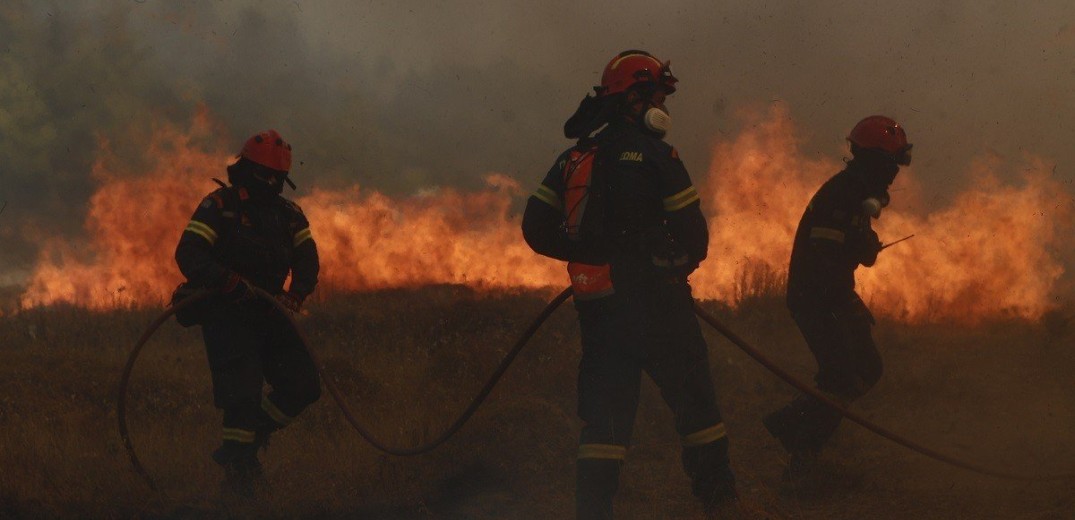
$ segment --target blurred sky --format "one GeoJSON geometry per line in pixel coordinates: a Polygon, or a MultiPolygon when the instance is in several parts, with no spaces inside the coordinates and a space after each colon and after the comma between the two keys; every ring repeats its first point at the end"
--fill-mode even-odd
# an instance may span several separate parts
{"type": "Polygon", "coordinates": [[[1025,3],[992,1],[666,1],[662,2],[498,1],[99,1],[55,2],[7,0],[0,6],[0,199],[9,203],[0,220],[0,261],[11,271],[32,265],[40,235],[78,237],[95,181],[90,174],[100,138],[108,139],[122,158],[137,166],[151,125],[165,120],[185,126],[201,104],[220,125],[217,141],[235,150],[250,133],[275,126],[296,148],[295,178],[302,185],[344,186],[355,183],[399,196],[442,185],[477,188],[486,172],[503,172],[532,188],[563,147],[562,126],[613,54],[639,47],[671,61],[681,84],[669,104],[675,122],[667,140],[675,144],[693,173],[707,169],[714,140],[734,136],[744,123],[739,110],[786,103],[807,155],[837,158],[845,151],[844,137],[858,118],[880,112],[902,122],[915,146],[914,173],[939,204],[967,185],[970,164],[988,155],[1017,163],[1027,152],[1056,164],[1055,175],[1068,186],[1075,177],[1075,4],[1069,0],[1025,3]]]}

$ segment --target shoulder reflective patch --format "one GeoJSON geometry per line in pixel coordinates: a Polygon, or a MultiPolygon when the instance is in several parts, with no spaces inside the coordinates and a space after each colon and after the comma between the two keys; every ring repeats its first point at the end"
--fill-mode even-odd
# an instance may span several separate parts
{"type": "Polygon", "coordinates": [[[542,183],[533,194],[533,196],[558,210],[562,208],[559,197],[552,189],[542,183]]]}
{"type": "Polygon", "coordinates": [[[810,232],[810,238],[812,239],[816,238],[834,241],[840,243],[844,243],[845,239],[845,232],[836,229],[819,227],[813,227],[810,232]]]}
{"type": "Polygon", "coordinates": [[[312,233],[309,227],[307,227],[295,233],[293,240],[293,246],[296,247],[308,240],[312,239],[312,233]]]}
{"type": "Polygon", "coordinates": [[[697,447],[712,443],[726,437],[726,428],[722,422],[708,428],[686,435],[682,437],[682,443],[684,447],[697,447]]]}
{"type": "Polygon", "coordinates": [[[624,161],[643,162],[643,154],[640,152],[625,151],[621,155],[619,159],[620,161],[624,161]]]}
{"type": "Polygon", "coordinates": [[[184,231],[193,233],[202,237],[209,242],[210,246],[214,244],[218,237],[216,232],[208,225],[199,221],[191,220],[188,224],[184,231]]]}
{"type": "Polygon", "coordinates": [[[691,186],[676,194],[663,199],[663,204],[665,212],[671,212],[679,210],[700,199],[699,195],[695,187],[691,186]]]}
{"type": "Polygon", "coordinates": [[[580,444],[578,452],[578,459],[600,459],[623,460],[626,456],[627,448],[621,445],[601,444],[580,444]]]}

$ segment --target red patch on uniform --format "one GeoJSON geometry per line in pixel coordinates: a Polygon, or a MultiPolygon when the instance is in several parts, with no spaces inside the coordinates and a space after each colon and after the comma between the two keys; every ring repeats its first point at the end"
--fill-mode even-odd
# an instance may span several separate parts
{"type": "Polygon", "coordinates": [[[673,147],[671,150],[671,157],[678,160],[679,158],[678,151],[673,147]]]}

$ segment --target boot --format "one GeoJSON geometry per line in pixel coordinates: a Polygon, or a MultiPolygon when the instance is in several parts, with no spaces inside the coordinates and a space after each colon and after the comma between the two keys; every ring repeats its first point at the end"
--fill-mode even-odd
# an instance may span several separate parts
{"type": "Polygon", "coordinates": [[[577,459],[576,511],[576,520],[611,520],[613,516],[613,498],[618,488],[618,482],[621,464],[621,460],[597,459],[577,459]]]}
{"type": "Polygon", "coordinates": [[[257,457],[258,444],[254,443],[248,444],[226,441],[223,445],[212,453],[212,459],[224,469],[224,480],[222,484],[222,490],[225,495],[236,496],[249,499],[253,499],[261,492],[267,489],[267,483],[263,474],[262,467],[257,457]]]}
{"type": "Polygon", "coordinates": [[[795,482],[810,479],[812,475],[816,471],[819,452],[814,450],[800,449],[789,453],[790,457],[787,465],[783,473],[782,478],[785,482],[795,482]]]}
{"type": "Polygon", "coordinates": [[[836,431],[842,420],[840,413],[830,409],[823,404],[807,396],[801,396],[780,410],[770,414],[763,419],[763,424],[772,436],[777,439],[789,454],[795,454],[801,452],[817,454],[836,431]]]}
{"type": "Polygon", "coordinates": [[[743,510],[737,498],[722,498],[703,503],[704,516],[705,520],[738,520],[750,518],[743,510]]]}
{"type": "Polygon", "coordinates": [[[701,500],[706,519],[722,519],[727,518],[731,519],[748,518],[742,515],[741,504],[736,490],[734,477],[729,467],[725,466],[719,470],[711,473],[704,478],[695,477],[692,481],[692,493],[701,500]]]}
{"type": "Polygon", "coordinates": [[[763,418],[763,424],[770,435],[780,442],[785,451],[792,452],[798,449],[797,442],[799,425],[802,421],[804,415],[798,400],[776,411],[769,414],[763,418]]]}

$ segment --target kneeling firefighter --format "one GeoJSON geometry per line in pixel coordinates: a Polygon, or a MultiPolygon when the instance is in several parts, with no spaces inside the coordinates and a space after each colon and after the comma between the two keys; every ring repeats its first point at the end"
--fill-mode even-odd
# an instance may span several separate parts
{"type": "Polygon", "coordinates": [[[565,126],[565,136],[578,142],[559,156],[527,204],[521,229],[528,244],[539,254],[566,261],[581,329],[582,355],[578,379],[578,413],[584,424],[578,449],[576,503],[578,519],[611,519],[620,470],[629,446],[639,397],[642,370],[651,376],[674,415],[676,428],[682,439],[682,463],[692,482],[692,491],[712,513],[736,506],[734,477],[729,467],[728,441],[710,376],[707,347],[693,312],[693,299],[687,278],[707,255],[708,231],[695,188],[676,150],[662,140],[671,123],[663,100],[675,91],[677,81],[667,65],[646,52],[633,50],[620,53],[606,66],[595,96],[587,96],[565,126]]]}
{"type": "Polygon", "coordinates": [[[285,426],[320,396],[320,380],[315,366],[287,318],[270,303],[255,297],[253,286],[275,295],[291,312],[297,312],[306,297],[314,291],[319,270],[317,250],[306,218],[298,205],[280,196],[285,183],[295,189],[288,176],[292,155],[291,148],[274,129],[251,136],[227,171],[229,182],[207,196],[197,208],[181,236],[174,258],[188,281],[177,290],[177,297],[202,287],[216,290],[216,294],[179,318],[184,325],[201,324],[212,380],[215,406],[223,411],[222,445],[212,453],[212,459],[225,469],[225,490],[249,496],[264,482],[257,453],[274,431],[285,426]],[[283,287],[289,272],[292,280],[286,292],[283,287]],[[272,391],[263,396],[263,385],[267,382],[272,391]]]}
{"type": "MultiPolygon", "coordinates": [[[[883,246],[870,224],[889,203],[888,189],[902,166],[910,165],[912,147],[903,128],[892,119],[882,116],[870,116],[859,122],[848,136],[852,158],[843,170],[825,182],[810,201],[800,221],[794,240],[787,283],[787,305],[818,364],[817,387],[838,402],[849,403],[862,396],[877,383],[882,374],[882,362],[872,337],[873,316],[855,290],[854,272],[858,266],[873,267],[883,246]]],[[[840,424],[842,415],[805,394],[764,419],[764,425],[791,455],[787,476],[795,476],[808,468],[840,424]]]]}

